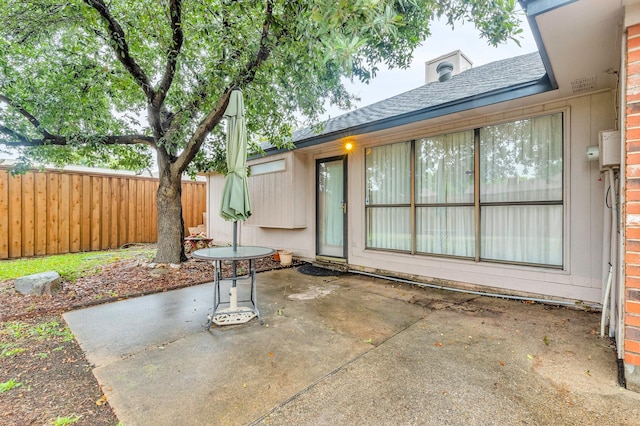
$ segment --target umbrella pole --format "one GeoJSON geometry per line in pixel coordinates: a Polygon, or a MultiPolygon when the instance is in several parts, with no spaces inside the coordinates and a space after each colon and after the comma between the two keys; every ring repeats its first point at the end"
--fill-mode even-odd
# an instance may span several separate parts
{"type": "Polygon", "coordinates": [[[233,224],[233,238],[232,243],[233,251],[236,252],[237,250],[237,221],[234,221],[233,224]]]}
{"type": "MultiPolygon", "coordinates": [[[[232,260],[232,287],[230,290],[230,309],[237,309],[237,284],[236,280],[237,272],[237,265],[236,260],[232,260]]],[[[234,255],[237,250],[237,221],[233,221],[233,235],[232,246],[234,255]]]]}
{"type": "MultiPolygon", "coordinates": [[[[237,252],[237,221],[233,221],[233,235],[232,246],[234,254],[237,252]]],[[[237,275],[237,267],[235,259],[232,264],[233,283],[233,287],[236,287],[236,282],[235,278],[237,275]]]]}

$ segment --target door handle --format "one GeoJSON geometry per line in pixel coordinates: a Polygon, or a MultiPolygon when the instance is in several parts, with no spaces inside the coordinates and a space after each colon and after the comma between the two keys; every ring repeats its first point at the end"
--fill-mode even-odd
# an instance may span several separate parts
{"type": "Polygon", "coordinates": [[[342,204],[343,214],[346,214],[347,212],[347,203],[343,201],[342,204]]]}

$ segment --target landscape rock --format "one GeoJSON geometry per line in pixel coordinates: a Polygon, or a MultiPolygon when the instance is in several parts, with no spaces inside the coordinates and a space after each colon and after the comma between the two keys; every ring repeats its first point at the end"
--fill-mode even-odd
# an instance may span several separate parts
{"type": "Polygon", "coordinates": [[[148,273],[152,276],[157,277],[168,274],[169,272],[169,270],[164,268],[156,268],[152,270],[148,273]]]}
{"type": "Polygon", "coordinates": [[[36,296],[46,295],[50,296],[61,288],[61,277],[56,271],[47,271],[22,277],[15,279],[14,284],[15,287],[18,292],[24,295],[38,295],[36,296]]]}

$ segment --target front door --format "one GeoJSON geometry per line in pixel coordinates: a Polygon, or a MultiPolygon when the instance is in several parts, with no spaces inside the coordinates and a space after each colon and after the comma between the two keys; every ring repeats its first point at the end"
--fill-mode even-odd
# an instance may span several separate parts
{"type": "Polygon", "coordinates": [[[341,258],[346,258],[346,226],[347,222],[346,177],[347,163],[346,156],[319,160],[317,162],[317,237],[317,255],[341,258]]]}

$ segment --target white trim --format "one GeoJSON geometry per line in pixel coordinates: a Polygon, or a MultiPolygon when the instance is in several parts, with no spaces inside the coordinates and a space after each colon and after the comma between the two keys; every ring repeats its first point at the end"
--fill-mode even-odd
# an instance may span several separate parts
{"type": "Polygon", "coordinates": [[[564,210],[563,225],[563,271],[568,274],[571,274],[571,200],[570,194],[571,182],[571,117],[571,109],[569,105],[560,110],[563,114],[563,166],[563,206],[564,210]]]}
{"type": "Polygon", "coordinates": [[[257,163],[250,165],[249,164],[250,176],[255,176],[263,174],[279,172],[286,171],[286,160],[283,158],[274,160],[265,162],[257,163]]]}

